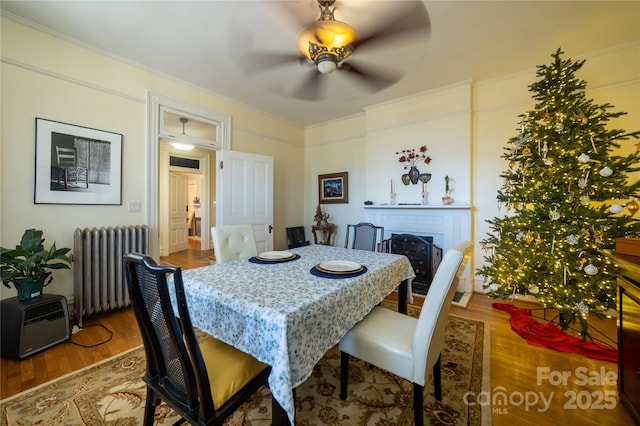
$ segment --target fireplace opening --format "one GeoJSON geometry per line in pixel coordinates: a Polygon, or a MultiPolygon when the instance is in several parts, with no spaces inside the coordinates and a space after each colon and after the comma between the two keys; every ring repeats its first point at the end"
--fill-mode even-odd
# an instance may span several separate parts
{"type": "Polygon", "coordinates": [[[416,276],[412,283],[413,289],[413,293],[426,295],[436,271],[442,260],[442,248],[438,247],[433,241],[433,237],[429,236],[421,236],[410,234],[392,234],[390,239],[384,241],[382,249],[387,252],[405,255],[409,260],[414,270],[416,276]]]}

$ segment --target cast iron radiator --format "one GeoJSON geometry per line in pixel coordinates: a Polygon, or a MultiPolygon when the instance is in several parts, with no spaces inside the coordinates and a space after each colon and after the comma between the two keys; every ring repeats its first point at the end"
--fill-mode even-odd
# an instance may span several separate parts
{"type": "Polygon", "coordinates": [[[78,228],[74,233],[74,310],[77,323],[81,328],[83,317],[124,307],[129,306],[130,301],[124,276],[123,261],[123,256],[131,252],[148,253],[149,238],[147,225],[121,226],[103,228],[78,228]]]}

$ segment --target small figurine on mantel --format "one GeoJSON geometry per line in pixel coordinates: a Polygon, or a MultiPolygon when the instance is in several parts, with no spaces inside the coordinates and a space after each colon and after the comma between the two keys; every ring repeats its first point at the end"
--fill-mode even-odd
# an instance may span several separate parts
{"type": "Polygon", "coordinates": [[[445,181],[445,196],[442,197],[442,201],[443,205],[449,205],[453,204],[454,200],[451,196],[451,192],[453,191],[453,179],[451,179],[447,174],[444,179],[445,181]]]}
{"type": "Polygon", "coordinates": [[[332,225],[329,221],[330,215],[322,210],[320,205],[318,204],[314,218],[314,222],[315,221],[317,226],[328,226],[332,225]]]}

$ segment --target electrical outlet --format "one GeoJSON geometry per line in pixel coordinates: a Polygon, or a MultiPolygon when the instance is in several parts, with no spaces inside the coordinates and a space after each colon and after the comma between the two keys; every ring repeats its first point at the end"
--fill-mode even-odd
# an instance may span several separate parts
{"type": "Polygon", "coordinates": [[[128,208],[129,212],[141,212],[141,202],[129,202],[128,208]]]}

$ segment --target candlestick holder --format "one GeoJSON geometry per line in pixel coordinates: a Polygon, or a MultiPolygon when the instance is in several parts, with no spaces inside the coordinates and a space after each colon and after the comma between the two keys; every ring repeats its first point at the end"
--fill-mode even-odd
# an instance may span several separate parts
{"type": "Polygon", "coordinates": [[[395,205],[396,203],[396,193],[394,192],[390,192],[390,205],[395,205]]]}
{"type": "Polygon", "coordinates": [[[428,192],[424,191],[421,194],[421,204],[423,205],[427,205],[428,203],[428,192]]]}

